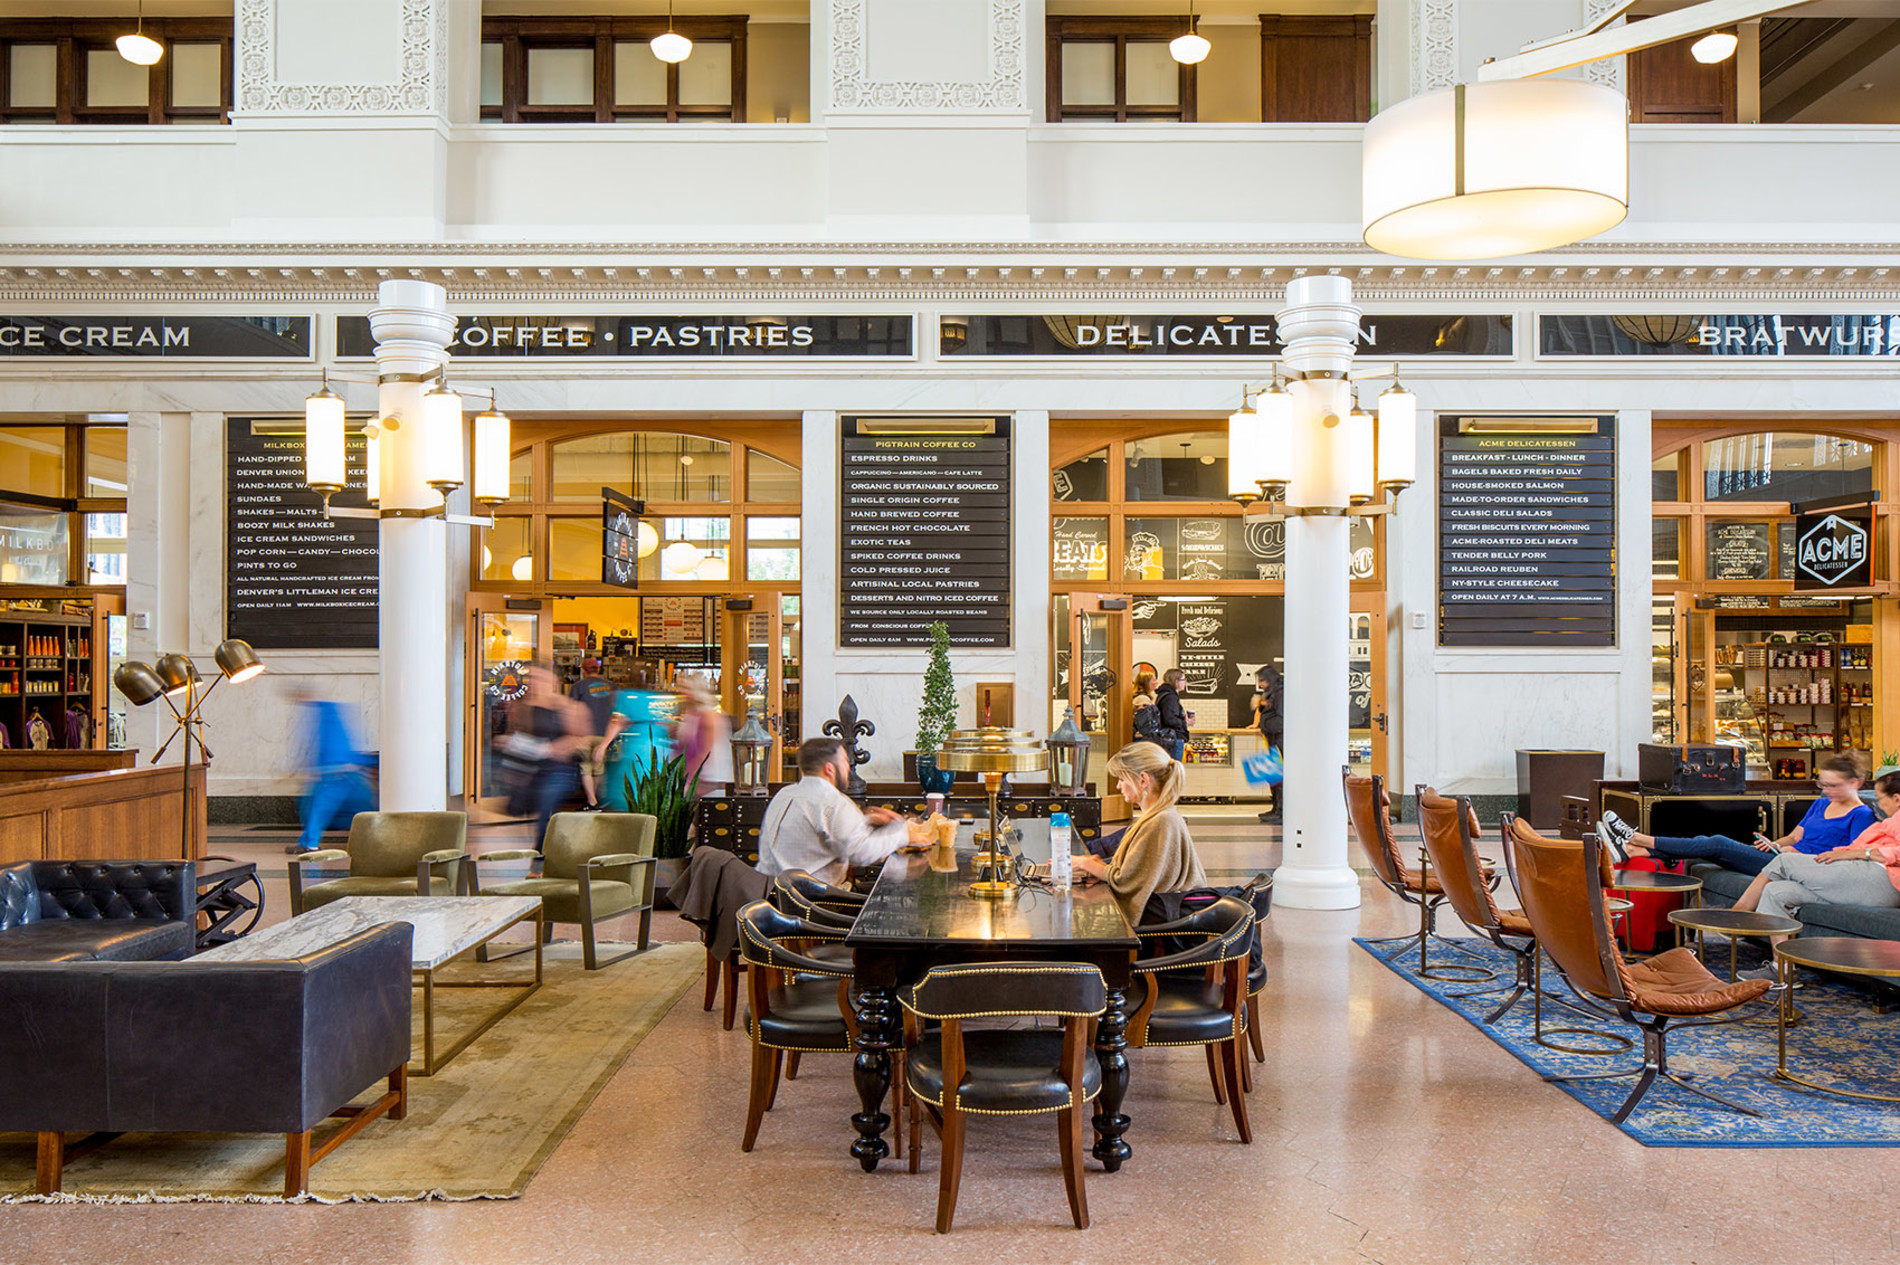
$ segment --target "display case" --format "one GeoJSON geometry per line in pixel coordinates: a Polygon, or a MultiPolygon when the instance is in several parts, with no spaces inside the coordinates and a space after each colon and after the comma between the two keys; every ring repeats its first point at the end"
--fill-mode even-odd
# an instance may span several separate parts
{"type": "Polygon", "coordinates": [[[1823,753],[1860,752],[1864,758],[1871,748],[1872,722],[1871,645],[1839,645],[1823,633],[1823,639],[1719,643],[1714,648],[1715,741],[1744,743],[1752,773],[1775,780],[1807,780],[1823,753]]]}

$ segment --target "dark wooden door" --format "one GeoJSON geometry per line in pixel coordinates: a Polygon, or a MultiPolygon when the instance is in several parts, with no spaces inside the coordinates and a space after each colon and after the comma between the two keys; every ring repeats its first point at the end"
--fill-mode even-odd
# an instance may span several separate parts
{"type": "Polygon", "coordinates": [[[1627,58],[1628,95],[1633,123],[1735,123],[1737,119],[1736,56],[1710,66],[1696,61],[1690,51],[1693,40],[1686,39],[1634,52],[1627,58]]]}
{"type": "Polygon", "coordinates": [[[1262,122],[1364,122],[1371,117],[1371,16],[1286,16],[1261,14],[1262,82],[1262,122]]]}

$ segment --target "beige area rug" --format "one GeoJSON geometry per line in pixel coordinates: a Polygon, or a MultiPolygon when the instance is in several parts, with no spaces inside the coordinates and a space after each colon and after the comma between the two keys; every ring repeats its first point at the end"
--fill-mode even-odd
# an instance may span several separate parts
{"type": "MultiPolygon", "coordinates": [[[[615,1071],[688,989],[703,978],[704,950],[698,943],[670,943],[596,972],[583,971],[579,944],[549,946],[543,987],[432,1077],[412,1076],[407,1120],[377,1120],[312,1168],[309,1199],[321,1202],[517,1198],[615,1071]]],[[[281,1135],[127,1134],[67,1165],[61,1201],[148,1202],[216,1200],[282,1202],[284,1145],[281,1135]]],[[[505,996],[500,989],[437,989],[437,1043],[451,1043],[505,996]]],[[[34,1202],[34,1136],[0,1132],[0,1203],[34,1202]]],[[[439,977],[532,977],[532,957],[524,956],[481,966],[457,964],[439,977]]],[[[416,991],[414,1050],[421,1049],[421,990],[416,991]]],[[[343,1120],[318,1129],[317,1144],[343,1120]]],[[[385,1087],[380,1083],[358,1101],[371,1101],[385,1087]]]]}

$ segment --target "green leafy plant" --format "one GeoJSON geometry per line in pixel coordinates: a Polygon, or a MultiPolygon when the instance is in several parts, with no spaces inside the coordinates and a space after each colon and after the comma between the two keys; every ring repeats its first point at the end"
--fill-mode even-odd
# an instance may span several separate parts
{"type": "Polygon", "coordinates": [[[683,858],[688,852],[688,832],[697,799],[697,786],[704,761],[688,775],[682,755],[663,762],[654,760],[643,765],[637,762],[625,781],[625,796],[632,812],[648,814],[656,818],[655,858],[683,858]]]}
{"type": "Polygon", "coordinates": [[[918,720],[916,749],[920,755],[936,753],[954,727],[957,710],[956,688],[950,662],[950,639],[947,624],[937,621],[929,625],[927,632],[930,638],[929,661],[924,677],[922,697],[918,720]]]}

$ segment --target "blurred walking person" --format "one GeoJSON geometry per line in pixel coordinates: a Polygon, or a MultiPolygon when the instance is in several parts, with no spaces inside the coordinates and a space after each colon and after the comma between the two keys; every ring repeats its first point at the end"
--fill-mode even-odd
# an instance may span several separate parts
{"type": "Polygon", "coordinates": [[[536,817],[535,847],[539,848],[546,835],[549,819],[575,799],[581,790],[578,763],[587,741],[588,711],[580,702],[560,692],[555,674],[546,665],[536,664],[529,669],[529,691],[513,713],[511,738],[518,752],[534,755],[526,781],[525,809],[536,817]]]}
{"type": "Polygon", "coordinates": [[[361,749],[355,741],[346,704],[318,698],[308,690],[298,689],[291,695],[300,712],[304,747],[308,754],[307,782],[299,803],[302,829],[298,843],[286,851],[309,852],[318,850],[326,830],[347,828],[356,813],[376,810],[379,802],[373,777],[377,757],[361,749]]]}
{"type": "Polygon", "coordinates": [[[587,739],[579,763],[580,777],[587,811],[599,811],[602,807],[599,784],[605,777],[605,757],[616,689],[614,683],[600,675],[600,659],[590,657],[582,661],[582,675],[570,686],[569,695],[587,709],[589,726],[587,739]]]}
{"type": "Polygon", "coordinates": [[[731,729],[729,718],[721,711],[706,679],[698,674],[682,674],[676,683],[681,701],[680,711],[673,730],[675,748],[684,759],[685,772],[690,779],[697,773],[698,795],[703,796],[723,796],[734,775],[730,743],[731,729]]]}
{"type": "Polygon", "coordinates": [[[618,811],[632,811],[627,784],[630,779],[635,780],[669,756],[667,734],[674,703],[656,689],[652,673],[645,668],[634,671],[631,687],[617,692],[607,733],[605,783],[600,800],[606,807],[618,811]]]}

